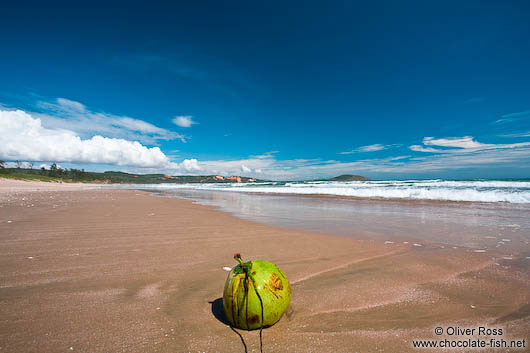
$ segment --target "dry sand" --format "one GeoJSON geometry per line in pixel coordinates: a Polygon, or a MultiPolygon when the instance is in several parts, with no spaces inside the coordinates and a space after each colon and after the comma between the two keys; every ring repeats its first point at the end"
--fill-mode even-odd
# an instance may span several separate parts
{"type": "Polygon", "coordinates": [[[95,189],[99,189],[102,187],[97,184],[71,183],[51,182],[28,181],[22,180],[5,179],[0,177],[0,195],[12,194],[14,193],[21,192],[52,191],[74,191],[95,189]]]}
{"type": "MultiPolygon", "coordinates": [[[[500,327],[505,330],[504,339],[519,338],[530,338],[530,272],[526,258],[509,260],[430,244],[416,246],[372,240],[359,232],[359,239],[313,234],[275,228],[238,219],[209,207],[194,204],[190,201],[152,196],[146,193],[124,190],[85,190],[87,185],[29,183],[0,180],[0,352],[245,352],[242,340],[224,322],[221,297],[227,273],[221,267],[234,265],[233,254],[240,251],[244,259],[266,259],[279,265],[291,280],[293,293],[291,307],[279,323],[264,331],[264,352],[412,352],[412,339],[439,338],[432,333],[435,326],[500,327]]],[[[241,332],[250,353],[259,351],[258,331],[241,332]]]]}

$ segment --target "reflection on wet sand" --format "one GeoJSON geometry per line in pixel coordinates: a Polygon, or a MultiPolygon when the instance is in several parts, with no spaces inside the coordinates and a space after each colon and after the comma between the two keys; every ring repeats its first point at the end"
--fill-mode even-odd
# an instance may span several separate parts
{"type": "Polygon", "coordinates": [[[530,252],[530,206],[522,204],[480,203],[461,202],[384,200],[355,199],[340,197],[321,197],[286,195],[271,195],[214,191],[180,189],[166,192],[166,194],[192,199],[201,204],[216,206],[223,210],[244,219],[261,222],[270,225],[321,233],[347,236],[370,233],[373,237],[395,242],[408,238],[435,242],[455,246],[466,246],[478,251],[491,251],[507,253],[530,252]]]}

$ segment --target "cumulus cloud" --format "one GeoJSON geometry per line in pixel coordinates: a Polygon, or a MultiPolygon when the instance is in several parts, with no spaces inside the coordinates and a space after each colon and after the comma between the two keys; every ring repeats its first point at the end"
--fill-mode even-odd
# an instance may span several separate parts
{"type": "Polygon", "coordinates": [[[198,124],[197,123],[193,121],[191,116],[176,116],[172,121],[174,124],[178,126],[187,128],[194,124],[198,124]]]}
{"type": "MultiPolygon", "coordinates": [[[[11,111],[0,110],[0,158],[10,160],[43,161],[71,162],[76,163],[92,163],[111,164],[121,166],[156,167],[167,167],[171,164],[168,158],[158,147],[148,148],[138,142],[115,138],[109,138],[96,135],[89,139],[83,139],[71,130],[57,128],[51,129],[43,127],[40,119],[34,118],[29,114],[21,110],[11,111]]],[[[79,106],[71,105],[76,109],[80,109],[79,106]]]]}
{"type": "Polygon", "coordinates": [[[185,159],[184,161],[179,164],[177,168],[179,168],[189,172],[196,171],[200,170],[201,169],[198,163],[198,160],[196,159],[185,159]]]}

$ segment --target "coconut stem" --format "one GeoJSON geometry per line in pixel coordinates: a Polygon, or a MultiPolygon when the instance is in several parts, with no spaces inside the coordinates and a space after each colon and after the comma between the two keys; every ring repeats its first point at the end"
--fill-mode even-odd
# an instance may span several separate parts
{"type": "Polygon", "coordinates": [[[237,254],[234,254],[234,259],[239,262],[240,265],[245,272],[245,273],[249,274],[249,270],[246,265],[243,261],[240,254],[239,253],[235,253],[237,254]]]}
{"type": "MultiPolygon", "coordinates": [[[[263,353],[262,337],[262,333],[264,322],[264,313],[263,302],[261,297],[257,289],[255,280],[250,271],[250,267],[245,263],[243,261],[240,254],[236,253],[233,258],[240,263],[239,264],[245,273],[246,277],[251,280],[256,294],[260,302],[261,310],[261,324],[259,336],[260,338],[260,352],[263,353]]],[[[249,287],[245,286],[247,301],[248,304],[248,288],[249,287]]],[[[245,279],[245,284],[247,282],[245,279]]],[[[248,317],[248,311],[247,314],[248,317]]],[[[248,329],[248,323],[247,326],[248,329]]]]}

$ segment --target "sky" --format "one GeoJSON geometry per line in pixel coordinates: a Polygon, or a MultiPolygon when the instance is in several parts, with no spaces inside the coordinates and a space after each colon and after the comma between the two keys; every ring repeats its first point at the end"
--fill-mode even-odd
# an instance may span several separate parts
{"type": "Polygon", "coordinates": [[[3,5],[0,26],[0,160],[30,162],[37,167],[56,163],[65,168],[82,168],[95,171],[116,170],[139,173],[242,175],[275,180],[298,180],[357,174],[377,179],[474,178],[530,178],[530,3],[526,1],[468,1],[332,1],[246,2],[242,1],[158,2],[10,2],[3,5]]]}

